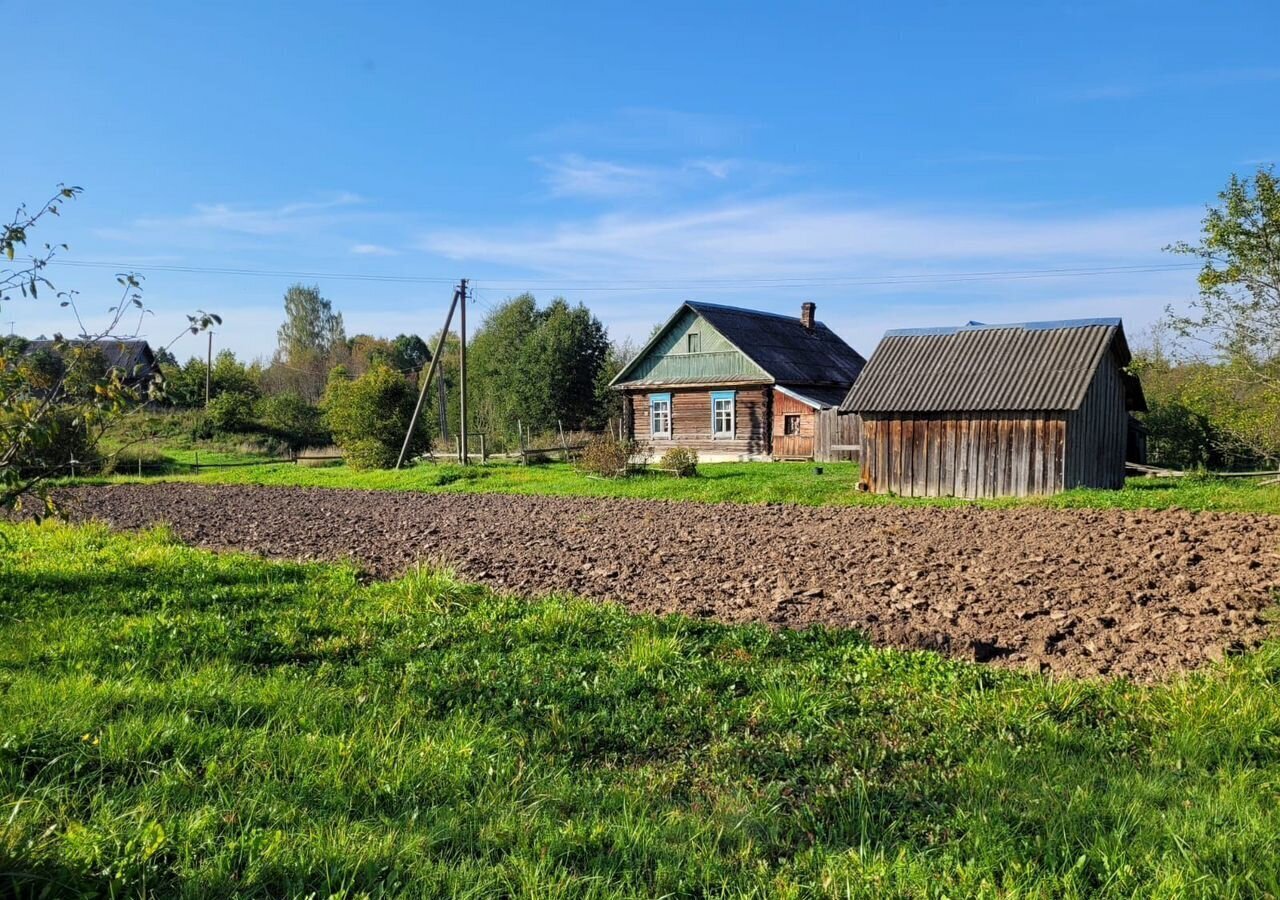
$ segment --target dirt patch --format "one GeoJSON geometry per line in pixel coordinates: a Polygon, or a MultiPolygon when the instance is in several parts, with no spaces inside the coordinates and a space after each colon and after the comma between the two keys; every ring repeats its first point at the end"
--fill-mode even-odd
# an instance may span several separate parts
{"type": "Polygon", "coordinates": [[[464,579],[527,595],[559,591],[618,601],[639,612],[678,612],[726,621],[802,627],[815,623],[862,629],[880,644],[932,650],[992,664],[1081,676],[1122,675],[1148,681],[1257,644],[1272,630],[1273,586],[1280,585],[1280,517],[1180,512],[890,507],[842,509],[487,495],[440,495],[312,489],[167,484],[83,488],[65,493],[79,519],[100,519],[123,529],[168,522],[184,539],[205,547],[242,549],[290,559],[353,558],[378,576],[394,576],[418,561],[449,565],[464,579]]]}

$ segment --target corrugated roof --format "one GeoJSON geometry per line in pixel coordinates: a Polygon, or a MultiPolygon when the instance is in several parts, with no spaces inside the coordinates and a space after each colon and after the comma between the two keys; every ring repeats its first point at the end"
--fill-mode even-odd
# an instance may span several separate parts
{"type": "MultiPolygon", "coordinates": [[[[1105,318],[954,327],[889,330],[841,406],[843,412],[959,412],[1027,410],[1062,411],[1078,408],[1104,354],[1113,353],[1120,367],[1131,361],[1120,318],[1105,318]]],[[[1135,391],[1126,378],[1131,408],[1143,408],[1140,388],[1135,391]]]]}
{"type": "Polygon", "coordinates": [[[690,301],[684,304],[699,314],[727,339],[778,382],[813,384],[852,384],[858,377],[867,361],[822,322],[815,322],[812,330],[806,329],[799,318],[795,317],[710,303],[690,301]]]}

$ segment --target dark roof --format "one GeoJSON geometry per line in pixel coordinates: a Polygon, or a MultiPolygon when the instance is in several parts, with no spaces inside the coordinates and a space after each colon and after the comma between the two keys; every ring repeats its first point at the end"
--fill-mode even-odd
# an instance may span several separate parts
{"type": "Polygon", "coordinates": [[[822,322],[815,322],[812,330],[806,329],[799,318],[702,302],[686,302],[687,306],[699,314],[728,340],[777,381],[810,384],[850,384],[856,381],[867,361],[822,322]]]}
{"type": "MultiPolygon", "coordinates": [[[[1097,318],[993,325],[974,324],[957,327],[900,329],[886,332],[863,373],[840,407],[843,412],[903,412],[1062,411],[1078,409],[1104,355],[1111,352],[1120,368],[1128,365],[1131,359],[1120,318],[1097,318]]],[[[1125,380],[1129,409],[1142,409],[1146,407],[1136,378],[1128,375],[1125,380]]]]}
{"type": "MultiPolygon", "coordinates": [[[[132,375],[137,367],[141,366],[141,374],[148,374],[156,365],[155,357],[147,341],[139,339],[120,340],[112,339],[105,339],[94,342],[102,353],[108,367],[121,369],[128,375],[132,375]]],[[[34,352],[42,350],[54,351],[56,341],[49,340],[32,340],[27,343],[27,352],[34,352]]],[[[71,340],[67,344],[80,344],[85,342],[71,340]]]]}
{"type": "MultiPolygon", "coordinates": [[[[703,318],[732,344],[777,382],[851,385],[857,378],[867,361],[822,322],[815,322],[812,330],[806,329],[798,317],[697,301],[686,301],[671,319],[637,355],[632,366],[644,358],[684,308],[688,308],[703,318]]],[[[615,379],[614,384],[623,384],[631,364],[615,379]]]]}

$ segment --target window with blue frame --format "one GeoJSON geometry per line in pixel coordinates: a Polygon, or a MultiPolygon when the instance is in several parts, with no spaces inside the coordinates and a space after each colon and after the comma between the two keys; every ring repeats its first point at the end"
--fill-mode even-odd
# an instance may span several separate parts
{"type": "Polygon", "coordinates": [[[731,391],[712,392],[712,433],[714,439],[733,439],[735,435],[735,392],[731,391]]]}
{"type": "Polygon", "coordinates": [[[650,394],[649,398],[651,438],[671,438],[671,396],[668,392],[663,394],[650,394]]]}

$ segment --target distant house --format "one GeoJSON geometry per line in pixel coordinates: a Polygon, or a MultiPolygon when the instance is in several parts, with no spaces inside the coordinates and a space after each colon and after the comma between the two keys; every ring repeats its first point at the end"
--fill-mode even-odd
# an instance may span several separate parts
{"type": "Polygon", "coordinates": [[[831,459],[843,453],[830,448],[857,444],[856,420],[838,417],[837,407],[865,365],[865,359],[816,318],[814,303],[803,303],[799,318],[703,302],[685,302],[611,384],[624,395],[624,428],[645,453],[656,454],[674,446],[696,449],[703,459],[831,459]]]}
{"type": "MultiPolygon", "coordinates": [[[[127,385],[145,391],[159,370],[155,355],[146,340],[136,339],[105,339],[93,342],[101,353],[108,370],[118,369],[127,385]]],[[[55,341],[38,339],[27,342],[24,352],[31,354],[40,352],[57,353],[55,341]]],[[[80,345],[84,342],[69,341],[65,343],[80,345]]]]}
{"type": "Polygon", "coordinates": [[[1131,359],[1120,318],[1099,318],[1018,324],[908,329],[887,332],[840,408],[843,413],[860,415],[863,429],[861,487],[875,492],[914,496],[986,497],[1049,494],[1076,487],[1119,488],[1124,485],[1126,448],[1137,443],[1130,412],[1146,410],[1139,379],[1125,370],[1131,359]]]}

